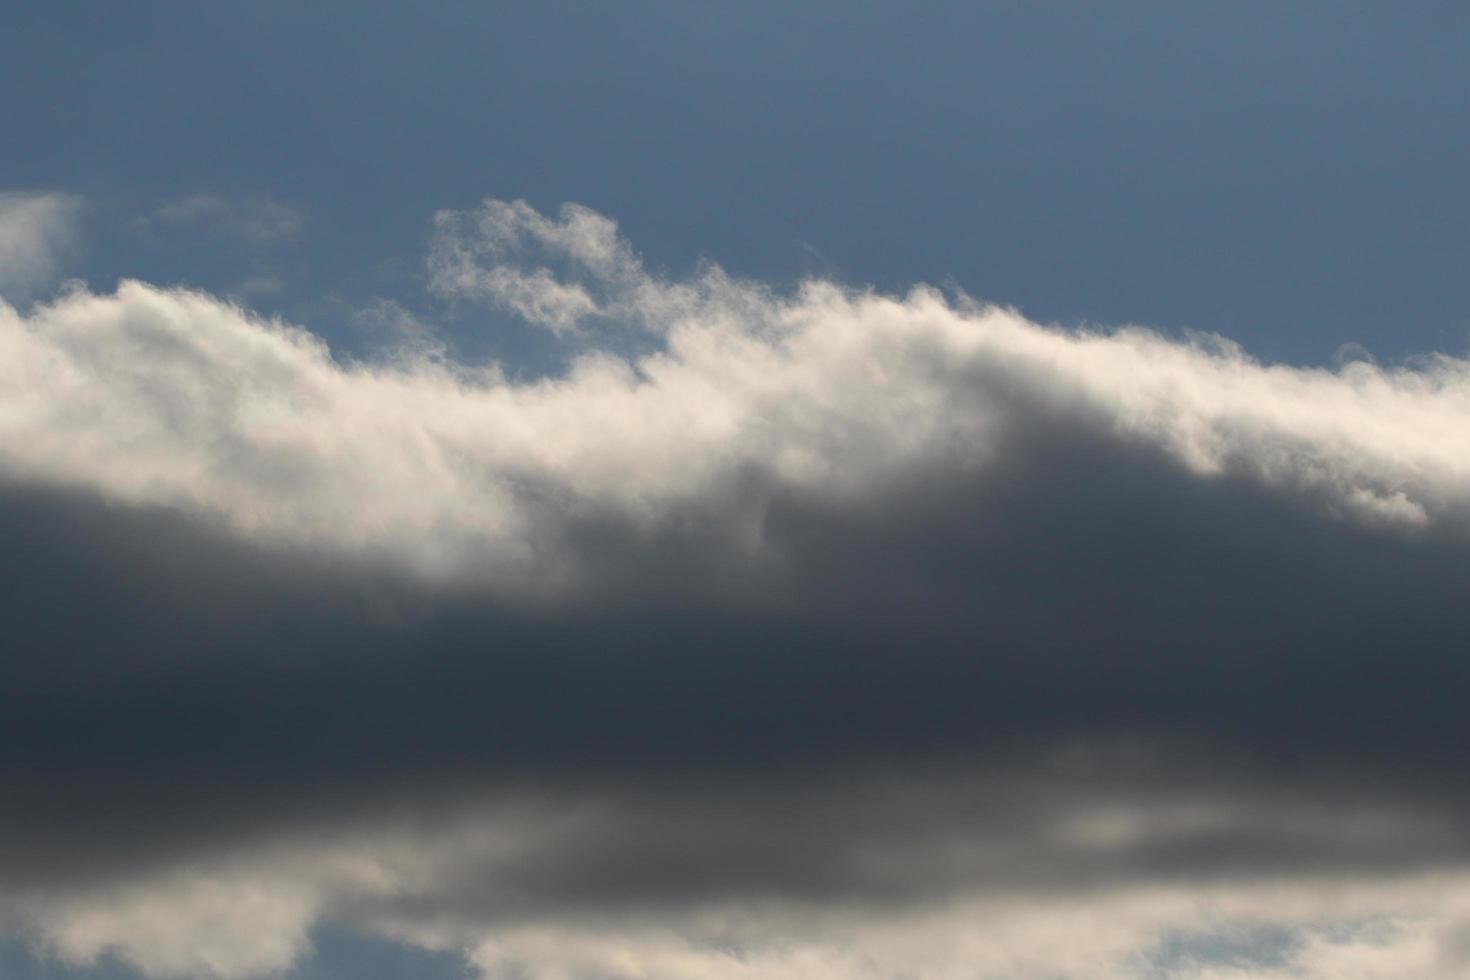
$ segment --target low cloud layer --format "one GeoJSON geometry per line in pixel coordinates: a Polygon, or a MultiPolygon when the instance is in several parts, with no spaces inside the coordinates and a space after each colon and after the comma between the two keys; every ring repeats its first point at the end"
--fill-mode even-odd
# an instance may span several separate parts
{"type": "Polygon", "coordinates": [[[317,336],[204,294],[127,281],[112,295],[75,291],[25,312],[0,305],[0,547],[28,557],[0,591],[11,651],[0,665],[0,756],[13,802],[0,813],[0,917],[62,957],[82,963],[110,951],[152,975],[240,977],[287,967],[323,920],[463,953],[490,977],[996,976],[1455,976],[1466,960],[1466,649],[1470,647],[1470,361],[1438,353],[1395,368],[1358,360],[1330,370],[1264,365],[1221,338],[1172,339],[1141,329],[1069,332],[925,287],[894,297],[813,280],[786,294],[707,266],[679,281],[650,272],[608,219],[580,207],[546,217],[520,202],[438,215],[428,268],[433,291],[451,304],[490,303],[555,332],[573,355],[565,374],[524,382],[493,366],[456,363],[422,337],[369,363],[339,360],[317,336]]]}

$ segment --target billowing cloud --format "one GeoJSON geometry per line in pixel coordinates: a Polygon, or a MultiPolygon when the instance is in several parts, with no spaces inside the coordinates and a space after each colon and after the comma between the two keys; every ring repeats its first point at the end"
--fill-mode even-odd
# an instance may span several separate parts
{"type": "Polygon", "coordinates": [[[1262,364],[1220,338],[1173,339],[1141,329],[1069,332],[923,287],[896,297],[815,280],[785,293],[704,267],[683,281],[651,273],[604,216],[493,202],[437,218],[429,274],[441,297],[509,309],[565,337],[574,357],[564,374],[528,381],[450,359],[417,320],[398,351],[367,364],[339,359],[313,334],[201,293],[124,282],[113,295],[75,292],[27,312],[0,309],[0,548],[30,557],[0,588],[11,653],[0,664],[0,760],[13,802],[0,812],[0,910],[16,928],[76,963],[111,952],[155,976],[246,976],[283,968],[323,920],[463,953],[488,976],[724,978],[930,976],[1450,976],[1464,967],[1467,857],[1464,711],[1469,649],[1470,362],[1444,354],[1389,368],[1356,359],[1330,370],[1262,364]]]}
{"type": "MultiPolygon", "coordinates": [[[[1470,366],[1446,355],[1390,371],[1357,361],[1336,372],[1260,365],[1222,340],[1177,343],[1140,330],[1081,335],[1040,327],[1004,310],[948,302],[928,289],[897,299],[810,282],[792,297],[775,297],[710,269],[691,283],[667,284],[647,276],[605,220],[574,209],[558,224],[523,208],[490,203],[477,228],[482,245],[441,245],[436,253],[501,255],[526,233],[597,279],[606,297],[588,307],[661,334],[662,349],[633,359],[593,350],[562,377],[530,384],[507,383],[496,371],[416,359],[385,367],[343,365],[307,330],[258,320],[209,296],[125,282],[114,295],[73,294],[26,317],[4,313],[4,462],[16,477],[60,481],[133,503],[178,506],[219,517],[244,534],[311,539],[331,548],[381,547],[417,559],[480,565],[473,575],[522,579],[577,571],[561,535],[578,516],[602,513],[646,528],[682,507],[703,508],[709,534],[758,554],[766,493],[734,491],[740,480],[831,500],[878,500],[896,482],[933,466],[966,478],[1032,455],[1037,428],[1059,428],[1124,451],[1155,452],[1203,480],[1237,477],[1350,520],[1411,528],[1460,526],[1470,471],[1464,422],[1470,410],[1470,366]]],[[[435,278],[564,324],[566,286],[545,272],[494,266],[487,287],[464,269],[435,278]]]]}

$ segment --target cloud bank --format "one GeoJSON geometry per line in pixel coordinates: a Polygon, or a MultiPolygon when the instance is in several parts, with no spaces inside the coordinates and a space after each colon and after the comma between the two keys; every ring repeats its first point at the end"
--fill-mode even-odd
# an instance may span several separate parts
{"type": "Polygon", "coordinates": [[[76,290],[25,312],[0,306],[0,546],[29,557],[0,590],[10,636],[0,692],[0,760],[15,804],[0,814],[0,915],[16,930],[75,963],[113,953],[150,975],[243,977],[286,968],[324,920],[462,953],[488,977],[1194,976],[1453,976],[1466,962],[1466,742],[1470,361],[1438,354],[1395,368],[1358,360],[1331,370],[1262,364],[1222,338],[1061,329],[924,287],[896,297],[815,280],[784,292],[704,266],[682,280],[651,272],[608,219],[579,207],[548,217],[517,201],[437,216],[429,282],[447,303],[488,303],[556,333],[572,355],[566,372],[530,381],[452,359],[419,336],[372,362],[343,361],[316,335],[201,293],[125,281],[112,295],[76,290]]]}
{"type": "Polygon", "coordinates": [[[407,560],[454,565],[467,575],[501,583],[566,574],[563,529],[583,514],[654,527],[682,507],[701,508],[726,547],[760,553],[763,495],[731,490],[741,480],[842,501],[881,498],[891,483],[926,467],[970,475],[1028,454],[1027,438],[1037,427],[1067,427],[1096,440],[1160,454],[1201,480],[1239,477],[1349,520],[1414,528],[1460,528],[1470,465],[1464,421],[1470,408],[1470,366],[1440,354],[1412,367],[1387,370],[1356,361],[1335,372],[1261,365],[1217,337],[1182,344],[1141,330],[1088,334],[1046,329],[1009,312],[919,289],[898,299],[811,281],[784,298],[709,268],[690,282],[668,284],[649,275],[606,219],[573,207],[555,222],[522,206],[491,202],[472,215],[441,215],[432,267],[440,291],[496,300],[557,331],[588,321],[659,334],[659,351],[631,359],[591,346],[564,376],[529,384],[508,382],[495,370],[409,357],[387,366],[340,365],[320,340],[301,328],[262,321],[206,295],[125,282],[114,295],[71,294],[28,315],[3,310],[4,463],[13,478],[61,482],[133,504],[179,507],[220,519],[244,535],[311,540],[334,549],[381,548],[407,560]],[[597,293],[542,266],[474,265],[480,258],[514,259],[525,240],[566,264],[597,293]]]}

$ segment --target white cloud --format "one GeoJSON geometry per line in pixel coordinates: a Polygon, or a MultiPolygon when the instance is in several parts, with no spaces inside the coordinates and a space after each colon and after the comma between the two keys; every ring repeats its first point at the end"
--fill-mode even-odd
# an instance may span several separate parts
{"type": "Polygon", "coordinates": [[[18,303],[32,298],[36,291],[53,283],[60,258],[74,245],[77,219],[81,206],[80,198],[58,193],[2,192],[0,196],[0,295],[18,303]]]}
{"type": "Polygon", "coordinates": [[[615,222],[580,205],[564,205],[557,221],[542,215],[523,201],[505,202],[491,199],[472,211],[443,211],[435,216],[436,233],[429,259],[430,287],[438,295],[490,301],[560,335],[576,332],[587,320],[624,320],[643,330],[663,330],[676,321],[702,315],[713,317],[740,316],[749,328],[774,312],[773,297],[752,283],[734,283],[718,267],[710,266],[688,282],[674,283],[651,276],[630,244],[619,236],[615,222]]]}
{"type": "Polygon", "coordinates": [[[293,888],[289,880],[221,874],[177,876],[171,881],[143,883],[61,903],[35,914],[40,923],[35,929],[50,952],[73,966],[93,964],[104,954],[111,954],[141,970],[146,976],[211,978],[262,975],[288,968],[308,946],[306,930],[316,915],[315,897],[310,889],[293,888]]]}
{"type": "Polygon", "coordinates": [[[451,246],[460,271],[445,282],[560,323],[570,287],[539,270],[473,264],[509,253],[519,234],[562,256],[603,292],[599,307],[660,335],[663,349],[635,359],[597,350],[579,357],[565,376],[527,383],[409,353],[386,365],[343,365],[308,331],[266,321],[209,296],[126,281],[114,295],[71,294],[30,314],[0,311],[0,464],[14,478],[64,482],[133,503],[179,507],[217,517],[242,534],[352,551],[386,551],[422,568],[467,570],[496,582],[562,583],[576,577],[575,557],[558,551],[560,525],[580,513],[616,513],[635,525],[655,523],[673,507],[717,499],[710,525],[732,551],[759,558],[762,500],[723,491],[741,473],[764,472],[775,484],[844,499],[871,496],[912,470],[982,472],[996,453],[1026,453],[1026,428],[1041,413],[1064,419],[1080,433],[1159,451],[1202,479],[1229,474],[1311,501],[1346,518],[1414,529],[1462,519],[1470,483],[1470,364],[1441,354],[1400,369],[1353,361],[1334,371],[1263,365],[1222,341],[1177,342],[1136,328],[1109,334],[1046,329],[1005,310],[946,300],[929,288],[894,298],[813,281],[781,298],[709,268],[693,281],[670,284],[644,273],[606,220],[576,208],[552,222],[523,206],[492,203],[474,216],[441,216],[441,225],[468,226],[486,237],[478,244],[451,246]]]}
{"type": "Polygon", "coordinates": [[[912,913],[805,919],[793,930],[773,914],[768,920],[688,923],[682,928],[618,924],[508,929],[470,947],[470,958],[484,977],[520,976],[533,980],[643,980],[803,980],[810,977],[857,980],[909,977],[962,980],[978,977],[1012,980],[1133,980],[1159,978],[1206,980],[1371,980],[1407,977],[1448,980],[1464,975],[1452,936],[1470,896],[1465,879],[1337,883],[1285,882],[1191,889],[1147,888],[1099,893],[1077,898],[994,898],[912,913]],[[1244,948],[1221,963],[1210,937],[1240,932],[1248,938],[1265,921],[1293,940],[1284,952],[1244,948]],[[1150,970],[1149,955],[1163,940],[1182,935],[1183,953],[1173,955],[1164,969],[1150,970]],[[1196,954],[1188,954],[1191,939],[1199,944],[1196,954]]]}

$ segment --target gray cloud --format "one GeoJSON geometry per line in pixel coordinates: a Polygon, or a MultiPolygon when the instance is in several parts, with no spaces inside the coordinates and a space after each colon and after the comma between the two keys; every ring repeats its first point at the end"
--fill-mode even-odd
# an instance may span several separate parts
{"type": "Polygon", "coordinates": [[[1466,892],[1466,550],[1470,366],[1442,355],[1400,368],[1353,361],[1331,371],[1264,366],[1220,340],[1059,331],[927,290],[892,298],[814,282],[785,297],[706,268],[688,283],[653,276],[605,218],[575,208],[558,219],[496,202],[441,219],[431,263],[441,293],[506,305],[590,346],[564,377],[520,383],[413,342],[380,364],[342,364],[314,337],[201,294],[125,283],[115,295],[74,294],[25,315],[0,310],[0,549],[30,558],[0,582],[8,652],[0,663],[0,757],[9,803],[0,813],[0,914],[77,962],[112,950],[152,974],[239,976],[282,968],[323,919],[464,953],[490,975],[716,977],[955,975],[1118,977],[1192,955],[1200,976],[1229,976],[1231,957],[1179,939],[1266,920],[1291,933],[1251,969],[1341,977],[1344,948],[1384,975],[1452,975],[1466,892]],[[626,333],[644,336],[655,354],[616,354],[626,333]]]}

